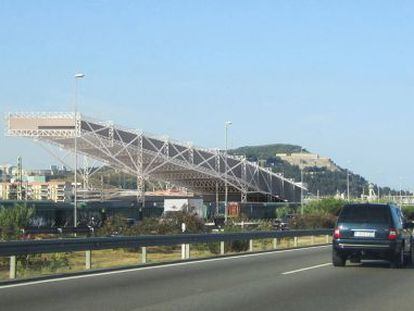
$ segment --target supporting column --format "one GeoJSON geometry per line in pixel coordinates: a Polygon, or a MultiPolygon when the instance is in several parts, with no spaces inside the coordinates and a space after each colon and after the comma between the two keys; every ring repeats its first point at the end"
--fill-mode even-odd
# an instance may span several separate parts
{"type": "MultiPolygon", "coordinates": [[[[246,182],[247,180],[247,174],[246,161],[247,160],[243,159],[242,169],[242,173],[241,171],[243,181],[246,182]]],[[[242,186],[241,197],[241,201],[242,203],[246,203],[247,201],[247,189],[245,185],[242,186]]]]}
{"type": "MultiPolygon", "coordinates": [[[[218,150],[216,150],[215,161],[215,168],[217,173],[219,174],[221,173],[220,166],[221,158],[220,154],[218,150]]],[[[215,183],[216,191],[216,215],[220,214],[219,213],[219,181],[216,180],[216,185],[215,183]]]]}
{"type": "Polygon", "coordinates": [[[147,262],[147,248],[145,247],[141,247],[141,262],[144,264],[148,263],[147,262]]]}
{"type": "Polygon", "coordinates": [[[144,204],[145,188],[145,181],[142,175],[137,175],[137,202],[142,206],[140,207],[144,208],[144,204]]]}
{"type": "Polygon", "coordinates": [[[224,241],[221,241],[220,244],[220,255],[224,255],[225,253],[225,246],[224,241]]]}
{"type": "Polygon", "coordinates": [[[16,256],[11,256],[10,259],[10,267],[9,278],[11,279],[15,279],[16,277],[16,256]]]}
{"type": "Polygon", "coordinates": [[[89,189],[89,183],[90,171],[88,158],[85,156],[83,156],[83,177],[82,175],[83,181],[83,190],[88,189],[89,189]]]}
{"type": "Polygon", "coordinates": [[[246,191],[242,191],[241,194],[241,201],[242,203],[246,203],[247,201],[247,193],[246,191]]]}
{"type": "Polygon", "coordinates": [[[139,206],[141,203],[141,207],[144,207],[145,203],[144,201],[145,195],[145,182],[143,174],[144,169],[143,164],[143,136],[144,135],[140,134],[138,143],[139,147],[137,151],[137,202],[139,206]]]}
{"type": "Polygon", "coordinates": [[[85,250],[85,268],[86,270],[90,270],[92,266],[91,250],[87,250],[86,252],[85,250]]]}
{"type": "Polygon", "coordinates": [[[219,213],[219,186],[217,181],[215,187],[217,188],[215,189],[216,193],[215,192],[216,198],[216,217],[219,213]]]}

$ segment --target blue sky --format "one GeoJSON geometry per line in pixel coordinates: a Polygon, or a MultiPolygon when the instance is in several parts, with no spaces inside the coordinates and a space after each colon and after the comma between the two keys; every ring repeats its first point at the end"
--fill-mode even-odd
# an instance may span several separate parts
{"type": "MultiPolygon", "coordinates": [[[[414,176],[412,166],[414,121],[414,1],[130,1],[0,1],[0,111],[69,111],[73,103],[73,73],[82,72],[88,76],[81,82],[80,110],[85,114],[124,125],[209,147],[223,147],[223,129],[225,120],[233,121],[229,134],[231,147],[282,142],[302,145],[312,151],[332,157],[336,162],[382,185],[400,186],[414,190],[414,176]]],[[[20,153],[28,166],[45,167],[52,161],[39,147],[22,139],[13,139],[0,136],[0,162],[12,162],[20,153]]]]}

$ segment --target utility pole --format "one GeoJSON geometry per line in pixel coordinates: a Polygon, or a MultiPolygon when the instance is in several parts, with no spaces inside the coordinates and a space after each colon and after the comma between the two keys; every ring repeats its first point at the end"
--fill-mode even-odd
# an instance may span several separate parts
{"type": "Polygon", "coordinates": [[[228,213],[228,190],[227,173],[228,165],[227,161],[228,153],[228,129],[231,124],[232,126],[232,122],[230,121],[226,121],[225,124],[225,166],[224,164],[225,170],[224,168],[225,174],[224,176],[225,180],[225,223],[227,223],[228,213]]]}
{"type": "Polygon", "coordinates": [[[79,90],[78,81],[83,78],[85,77],[85,75],[81,73],[79,73],[74,75],[75,81],[75,90],[74,111],[74,122],[75,126],[74,143],[75,161],[74,159],[75,164],[74,173],[74,226],[76,229],[78,220],[77,213],[77,174],[78,166],[77,145],[77,140],[78,132],[80,129],[78,127],[78,94],[79,90]]]}
{"type": "Polygon", "coordinates": [[[17,179],[18,184],[17,193],[17,199],[19,200],[23,200],[23,174],[22,161],[22,157],[20,156],[18,156],[17,161],[17,179]]]}

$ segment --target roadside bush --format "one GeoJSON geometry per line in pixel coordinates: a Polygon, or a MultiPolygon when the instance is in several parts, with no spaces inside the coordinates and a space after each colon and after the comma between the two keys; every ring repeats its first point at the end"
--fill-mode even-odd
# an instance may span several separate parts
{"type": "Polygon", "coordinates": [[[238,216],[234,217],[229,217],[228,221],[233,224],[234,223],[239,223],[243,221],[245,222],[249,221],[249,219],[246,214],[242,213],[241,212],[238,216]]]}
{"type": "Polygon", "coordinates": [[[151,217],[152,218],[145,218],[136,225],[132,226],[129,230],[128,235],[152,234],[159,234],[159,232],[162,232],[167,230],[164,228],[161,229],[161,224],[159,219],[151,217]]]}
{"type": "MultiPolygon", "coordinates": [[[[248,250],[249,246],[249,241],[247,240],[232,240],[234,241],[225,242],[225,252],[244,252],[248,250]]],[[[230,223],[224,227],[224,232],[228,233],[229,232],[241,232],[243,231],[240,226],[237,226],[231,223],[230,223]]],[[[210,243],[209,245],[209,249],[211,253],[215,254],[219,254],[220,252],[220,245],[219,241],[214,243],[210,243]]]]}
{"type": "Polygon", "coordinates": [[[333,228],[335,225],[337,217],[331,214],[305,214],[303,215],[298,215],[290,220],[289,227],[292,229],[307,229],[328,228],[333,228]]]}
{"type": "Polygon", "coordinates": [[[127,223],[126,218],[123,217],[118,215],[116,215],[112,217],[107,218],[105,222],[102,227],[99,228],[95,233],[99,236],[123,235],[126,233],[127,229],[127,223]]]}
{"type": "Polygon", "coordinates": [[[403,209],[403,212],[407,219],[413,221],[414,219],[414,206],[405,206],[401,209],[403,209]]]}
{"type": "Polygon", "coordinates": [[[279,219],[281,219],[285,217],[287,215],[291,213],[291,209],[288,207],[278,207],[277,209],[276,207],[275,213],[275,217],[279,219]]]}
{"type": "Polygon", "coordinates": [[[161,225],[160,229],[164,230],[164,232],[158,232],[161,234],[166,234],[181,233],[182,231],[181,226],[184,222],[186,226],[186,233],[201,233],[206,231],[205,225],[203,220],[193,214],[182,212],[174,212],[176,213],[171,213],[167,215],[161,219],[161,225]]]}
{"type": "Polygon", "coordinates": [[[273,226],[271,221],[263,220],[259,222],[259,224],[256,229],[258,231],[271,231],[273,230],[273,226]]]}
{"type": "Polygon", "coordinates": [[[311,201],[310,203],[304,205],[304,214],[329,214],[338,215],[339,212],[346,202],[343,200],[332,198],[323,198],[325,199],[311,201]]]}
{"type": "Polygon", "coordinates": [[[64,268],[69,267],[69,262],[68,253],[55,253],[51,254],[44,255],[40,254],[34,254],[23,256],[17,256],[17,266],[18,274],[23,275],[27,274],[31,271],[53,273],[60,269],[64,268]]]}
{"type": "Polygon", "coordinates": [[[25,204],[16,204],[11,208],[5,208],[4,206],[0,207],[0,238],[3,240],[17,239],[22,235],[20,230],[28,226],[30,219],[34,213],[34,209],[29,207],[25,204]]]}
{"type": "MultiPolygon", "coordinates": [[[[35,210],[25,204],[16,204],[11,208],[0,207],[0,238],[3,240],[18,239],[22,238],[21,230],[28,226],[31,218],[34,214],[35,210]]],[[[23,275],[27,273],[28,269],[38,271],[54,272],[61,268],[70,266],[67,254],[63,253],[57,253],[49,255],[33,254],[25,256],[17,256],[17,263],[18,273],[23,275]]],[[[8,258],[2,258],[1,261],[0,266],[8,266],[8,258]]]]}
{"type": "Polygon", "coordinates": [[[97,232],[98,236],[119,235],[130,236],[148,234],[177,234],[182,233],[181,224],[186,223],[186,233],[200,233],[206,231],[203,220],[192,214],[181,212],[177,212],[175,213],[171,213],[163,218],[147,218],[134,225],[128,225],[125,218],[118,216],[109,218],[101,228],[97,232]]]}

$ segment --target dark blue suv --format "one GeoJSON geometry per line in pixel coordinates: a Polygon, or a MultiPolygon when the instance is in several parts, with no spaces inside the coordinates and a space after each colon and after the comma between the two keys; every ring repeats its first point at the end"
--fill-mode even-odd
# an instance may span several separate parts
{"type": "Polygon", "coordinates": [[[411,230],[414,224],[406,222],[400,208],[393,204],[367,204],[353,204],[345,205],[340,212],[335,230],[333,236],[333,246],[332,261],[334,266],[344,266],[348,258],[352,262],[359,262],[363,259],[380,259],[390,261],[391,267],[401,268],[407,263],[414,260],[414,243],[412,243],[412,235],[411,230]]]}

